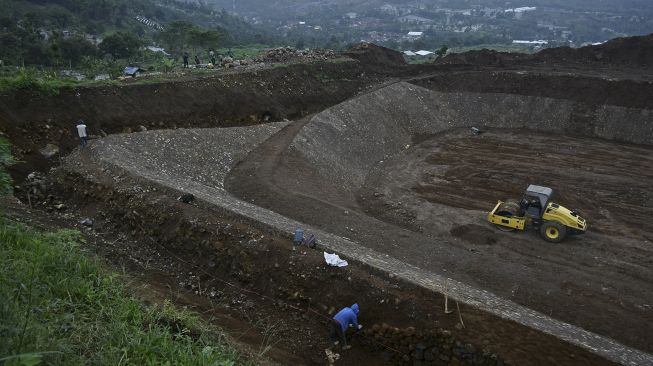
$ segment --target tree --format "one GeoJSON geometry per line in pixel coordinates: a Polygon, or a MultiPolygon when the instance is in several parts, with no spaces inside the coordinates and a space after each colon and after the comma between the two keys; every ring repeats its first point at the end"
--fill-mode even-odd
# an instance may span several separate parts
{"type": "Polygon", "coordinates": [[[19,63],[23,56],[23,51],[21,43],[21,39],[12,33],[0,33],[0,59],[4,60],[5,62],[12,61],[15,63],[19,63]]]}
{"type": "Polygon", "coordinates": [[[443,57],[447,54],[448,48],[447,44],[443,45],[435,52],[438,58],[442,58],[443,57]]]}
{"type": "Polygon", "coordinates": [[[327,44],[326,43],[326,48],[334,49],[338,49],[339,47],[339,42],[336,36],[334,35],[332,35],[329,40],[327,44]]]}
{"type": "Polygon", "coordinates": [[[159,37],[162,43],[172,52],[181,52],[187,44],[189,33],[194,27],[194,24],[184,21],[175,21],[166,25],[165,30],[159,33],[159,37]]]}
{"type": "Polygon", "coordinates": [[[204,29],[194,27],[188,32],[187,39],[187,44],[193,47],[194,49],[198,47],[203,48],[216,48],[221,37],[221,34],[215,31],[209,30],[202,30],[204,29]]]}
{"type": "Polygon", "coordinates": [[[69,62],[75,65],[79,63],[84,56],[93,56],[97,54],[97,49],[95,45],[83,38],[79,37],[73,37],[75,38],[63,39],[59,41],[59,45],[60,53],[62,58],[65,62],[69,62]]]}
{"type": "Polygon", "coordinates": [[[117,32],[105,38],[99,45],[99,49],[105,54],[110,54],[116,59],[128,58],[135,55],[142,43],[140,39],[128,33],[122,32],[117,32]]]}
{"type": "Polygon", "coordinates": [[[295,47],[297,49],[301,50],[305,48],[305,42],[303,37],[300,37],[297,41],[295,47]]]}

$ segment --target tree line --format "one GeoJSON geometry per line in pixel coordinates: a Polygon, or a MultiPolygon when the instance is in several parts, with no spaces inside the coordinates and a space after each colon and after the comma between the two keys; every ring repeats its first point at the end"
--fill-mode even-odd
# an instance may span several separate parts
{"type": "Polygon", "coordinates": [[[143,46],[155,44],[162,47],[173,56],[178,56],[185,51],[196,52],[200,50],[241,43],[273,43],[274,38],[252,28],[241,19],[227,13],[201,5],[172,0],[76,0],[0,0],[0,8],[4,10],[0,17],[0,64],[15,66],[32,65],[55,67],[69,66],[78,67],[91,63],[120,60],[129,61],[135,58],[143,59],[143,46]],[[163,30],[151,27],[135,19],[136,15],[144,16],[164,26],[163,30]]]}

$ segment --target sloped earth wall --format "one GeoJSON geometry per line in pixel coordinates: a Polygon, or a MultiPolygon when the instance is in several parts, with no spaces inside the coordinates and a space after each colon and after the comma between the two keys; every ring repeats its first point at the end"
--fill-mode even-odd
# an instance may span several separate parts
{"type": "Polygon", "coordinates": [[[65,155],[78,145],[75,124],[80,119],[85,120],[92,137],[137,130],[142,128],[153,129],[243,126],[295,118],[320,111],[327,107],[348,99],[367,87],[382,80],[386,76],[371,71],[357,61],[338,60],[311,64],[273,65],[260,71],[225,72],[199,79],[191,75],[184,79],[133,85],[89,87],[62,90],[58,95],[49,96],[27,91],[5,91],[0,94],[0,133],[6,134],[15,147],[13,153],[19,163],[10,168],[15,181],[21,182],[33,170],[47,171],[50,166],[58,164],[58,157],[65,155]],[[59,147],[60,153],[47,159],[38,152],[49,143],[59,147]]]}
{"type": "MultiPolygon", "coordinates": [[[[288,174],[295,183],[290,184],[282,179],[274,183],[309,197],[320,199],[315,190],[307,191],[302,183],[302,177],[312,173],[311,180],[323,181],[322,188],[328,186],[340,196],[326,203],[353,210],[340,210],[341,215],[353,215],[344,222],[358,219],[357,204],[347,206],[347,202],[356,202],[359,188],[364,186],[368,174],[378,162],[395,157],[403,149],[409,149],[411,145],[438,132],[461,126],[460,121],[464,117],[475,123],[462,126],[525,127],[547,131],[554,128],[559,132],[627,140],[637,138],[650,141],[650,123],[646,109],[612,106],[590,107],[586,105],[549,98],[515,96],[506,94],[434,93],[404,84],[399,84],[362,97],[330,109],[319,115],[307,124],[280,163],[287,162],[287,156],[300,157],[307,170],[301,172],[279,169],[280,173],[288,174]],[[318,135],[304,134],[320,123],[327,125],[333,122],[339,132],[317,129],[318,135]],[[352,161],[352,166],[340,164],[340,159],[322,160],[334,152],[352,161]],[[361,133],[351,127],[362,120],[375,128],[361,133]],[[635,129],[624,128],[619,124],[625,117],[634,122],[635,129]],[[388,122],[405,120],[409,121],[405,131],[388,122]],[[375,143],[377,130],[386,144],[375,143]],[[434,128],[429,128],[430,119],[436,117],[434,128]],[[535,118],[529,111],[540,111],[535,118]],[[366,113],[357,112],[362,108],[366,113]]],[[[255,197],[254,205],[236,200],[221,189],[219,182],[227,173],[215,176],[208,181],[195,183],[190,172],[201,169],[193,175],[200,177],[212,170],[214,161],[176,155],[159,140],[140,139],[136,133],[129,147],[114,155],[91,150],[83,154],[94,154],[114,169],[126,169],[127,174],[142,177],[163,187],[179,191],[192,192],[210,207],[214,205],[225,208],[221,213],[235,212],[251,225],[259,225],[282,236],[301,223],[261,209],[256,204],[275,208],[273,203],[255,197]],[[165,146],[167,153],[160,156],[168,161],[176,161],[176,165],[161,164],[161,160],[150,160],[145,153],[165,146]],[[190,170],[176,169],[187,164],[190,170]],[[160,174],[168,168],[170,174],[160,174]]],[[[514,305],[483,291],[479,292],[452,279],[413,267],[379,252],[362,248],[356,234],[334,230],[340,237],[315,229],[331,248],[378,269],[392,268],[403,279],[440,292],[447,291],[451,296],[467,302],[496,314],[545,331],[599,353],[603,356],[619,362],[648,362],[649,356],[566,324],[554,322],[542,315],[514,305]]],[[[534,342],[538,347],[525,346],[513,347],[525,333],[517,329],[515,337],[494,337],[485,341],[498,347],[508,360],[522,364],[540,362],[531,356],[538,349],[552,347],[559,363],[578,364],[580,359],[597,361],[583,351],[572,348],[550,339],[534,342]]],[[[480,315],[477,332],[467,330],[466,339],[483,344],[479,330],[491,324],[502,330],[503,325],[487,315],[480,315]]],[[[299,213],[280,211],[288,216],[300,218],[330,232],[334,228],[299,213]]],[[[183,140],[205,134],[203,132],[173,132],[183,140]]],[[[195,149],[209,157],[214,153],[208,143],[205,149],[195,149]]],[[[75,176],[82,181],[94,181],[88,174],[75,176]]],[[[286,198],[286,204],[292,206],[302,201],[286,198]]],[[[85,161],[79,156],[72,156],[70,163],[85,161]]],[[[110,187],[110,182],[126,175],[118,174],[105,183],[110,187]]],[[[120,146],[122,142],[117,138],[108,145],[120,146]]],[[[220,134],[206,134],[219,141],[220,134]]],[[[177,234],[171,233],[167,240],[174,241],[177,234]]],[[[350,231],[354,225],[342,225],[337,224],[350,231]]],[[[253,147],[262,140],[244,144],[253,147]]],[[[232,164],[243,157],[228,160],[232,164]]],[[[401,251],[395,243],[395,254],[401,251]]],[[[462,253],[452,249],[454,256],[462,253]]]]}
{"type": "MultiPolygon", "coordinates": [[[[576,101],[508,94],[434,92],[411,84],[399,83],[348,101],[328,109],[293,129],[297,136],[270,139],[244,162],[235,168],[227,179],[227,189],[241,198],[354,241],[362,245],[430,270],[441,268],[455,278],[464,278],[464,282],[497,290],[504,296],[543,310],[549,307],[558,317],[582,326],[586,325],[602,334],[648,350],[647,306],[651,299],[649,280],[652,274],[646,269],[650,251],[646,238],[633,240],[588,233],[588,245],[570,245],[555,251],[560,258],[541,258],[552,251],[530,236],[506,239],[518,242],[512,252],[501,253],[500,263],[488,262],[488,256],[478,256],[479,247],[460,245],[453,237],[427,236],[371,217],[363,200],[378,199],[383,193],[363,189],[370,174],[414,145],[456,128],[468,127],[534,130],[542,134],[552,132],[560,136],[569,135],[651,144],[652,138],[651,119],[646,109],[596,104],[590,105],[576,101]],[[574,251],[613,259],[603,248],[620,247],[623,252],[616,255],[629,261],[596,272],[592,263],[574,264],[574,251]],[[547,277],[563,268],[576,269],[580,272],[566,276],[567,295],[548,290],[547,277]],[[583,298],[584,289],[600,287],[604,280],[618,288],[631,287],[615,297],[597,294],[595,298],[583,298]],[[622,296],[629,297],[632,292],[639,295],[625,310],[612,306],[622,296]],[[544,288],[533,287],[532,279],[543,280],[544,288]],[[532,257],[520,258],[524,251],[533,252],[532,257]],[[529,288],[524,295],[514,295],[521,288],[529,288]],[[521,285],[510,289],[505,286],[516,281],[521,285]],[[570,258],[570,262],[562,266],[561,258],[570,258]],[[538,268],[534,273],[523,268],[538,268]]],[[[501,312],[502,305],[486,300],[472,301],[486,310],[529,325],[595,351],[610,359],[628,364],[651,362],[651,356],[545,316],[534,322],[520,314],[524,309],[513,303],[504,305],[516,311],[501,312]]],[[[467,228],[488,230],[483,225],[482,212],[472,212],[480,218],[467,228]]],[[[524,159],[532,159],[533,169],[538,169],[538,159],[533,159],[524,150],[524,159]]],[[[638,159],[635,152],[629,159],[638,159]]],[[[646,154],[646,146],[639,151],[646,154]]]]}
{"type": "Polygon", "coordinates": [[[491,128],[521,128],[565,134],[595,137],[641,144],[653,144],[653,116],[648,109],[630,108],[608,105],[602,105],[592,110],[585,110],[587,106],[569,100],[496,93],[445,93],[433,91],[407,83],[397,83],[375,92],[350,100],[316,115],[299,133],[289,148],[297,151],[312,165],[333,183],[348,191],[355,191],[361,187],[373,166],[411,146],[416,138],[438,134],[449,129],[464,127],[491,128]]]}
{"type": "MultiPolygon", "coordinates": [[[[260,142],[287,124],[274,123],[260,126],[218,129],[170,130],[118,135],[95,141],[86,149],[71,154],[54,174],[64,195],[79,203],[78,210],[94,214],[98,221],[140,238],[145,252],[158,252],[171,261],[186,260],[201,268],[188,267],[189,273],[181,278],[194,286],[196,281],[225,297],[232,296],[230,306],[241,304],[244,317],[259,327],[275,327],[284,352],[273,352],[276,361],[288,364],[323,364],[323,349],[328,348],[326,319],[343,304],[359,302],[367,314],[361,317],[370,328],[350,337],[359,350],[344,355],[341,364],[362,365],[427,363],[437,365],[458,364],[503,365],[504,361],[492,351],[492,336],[486,337],[476,346],[462,341],[460,336],[442,328],[452,328],[456,321],[453,316],[441,317],[435,313],[443,305],[440,297],[366,267],[335,269],[324,265],[321,251],[293,251],[285,233],[228,209],[213,205],[216,198],[229,203],[228,194],[221,188],[224,177],[232,167],[260,142]],[[242,292],[230,293],[221,281],[213,281],[211,275],[234,282],[256,295],[245,299],[242,292]],[[184,205],[174,198],[182,192],[193,192],[200,199],[199,204],[184,205]],[[399,304],[412,308],[412,315],[396,313],[399,304]],[[271,304],[259,295],[275,297],[271,304]],[[321,319],[310,312],[311,308],[325,317],[321,319]],[[402,326],[413,324],[410,328],[398,328],[385,322],[402,326]],[[305,310],[304,314],[291,314],[297,310],[305,310]],[[194,170],[198,165],[207,170],[194,170]]],[[[480,312],[462,307],[468,324],[475,324],[480,312]]],[[[572,349],[565,353],[572,359],[586,359],[572,349]]],[[[492,331],[511,334],[515,324],[492,331]]]]}
{"type": "MultiPolygon", "coordinates": [[[[71,176],[96,185],[98,167],[110,177],[108,185],[137,177],[164,190],[193,193],[207,209],[220,211],[222,215],[235,215],[241,222],[260,228],[278,237],[287,236],[300,223],[259,207],[257,200],[246,202],[236,199],[221,188],[220,183],[229,170],[249,152],[250,157],[262,140],[279,130],[273,137],[265,141],[262,146],[298,126],[300,131],[296,144],[309,143],[310,136],[303,136],[304,130],[311,131],[311,124],[327,121],[322,113],[311,120],[300,121],[290,125],[267,126],[267,131],[251,128],[219,130],[182,130],[140,133],[94,141],[90,149],[74,154],[67,160],[63,181],[71,176]],[[225,164],[216,164],[214,157],[224,154],[234,148],[225,164]],[[193,179],[193,176],[209,177],[209,180],[193,179]]],[[[457,281],[405,263],[380,252],[363,247],[358,243],[308,226],[328,248],[373,268],[389,272],[403,280],[441,293],[446,291],[451,297],[474,307],[463,306],[466,314],[473,308],[473,326],[463,332],[465,338],[476,344],[488,344],[509,361],[519,364],[539,364],[552,357],[557,364],[601,363],[585,351],[540,333],[526,330],[532,327],[598,353],[603,357],[628,364],[648,362],[650,356],[570,325],[559,322],[487,292],[470,287],[457,281]],[[522,342],[523,337],[535,337],[536,341],[522,342]],[[498,321],[497,315],[513,321],[498,321]]],[[[428,91],[415,97],[422,109],[417,112],[405,111],[410,122],[423,127],[405,135],[389,126],[385,135],[388,146],[394,146],[399,150],[405,148],[403,138],[410,142],[413,134],[430,134],[423,116],[431,116],[427,107],[433,100],[428,91]]],[[[385,150],[377,145],[370,145],[369,132],[358,134],[349,132],[347,123],[333,119],[343,135],[319,132],[319,139],[335,136],[331,145],[332,151],[348,151],[339,145],[369,144],[363,149],[367,155],[370,148],[381,151],[380,156],[390,158],[397,151],[385,150]],[[356,140],[360,135],[365,137],[363,142],[356,140]]],[[[416,355],[416,339],[413,335],[401,336],[401,329],[388,331],[381,325],[372,329],[371,335],[397,346],[407,347],[401,359],[410,363],[416,355]]],[[[356,169],[345,170],[339,165],[307,159],[315,167],[331,167],[320,172],[326,182],[334,182],[345,188],[348,182],[345,177],[351,176],[351,182],[360,185],[366,177],[356,175],[356,169]]],[[[172,244],[176,250],[183,251],[186,244],[194,248],[197,258],[206,257],[211,250],[210,230],[199,228],[204,235],[199,242],[185,241],[179,244],[176,234],[170,232],[162,245],[172,244]]],[[[388,115],[369,113],[366,118],[378,118],[375,131],[384,131],[385,124],[403,114],[393,115],[399,107],[392,104],[392,98],[388,97],[378,104],[387,109],[388,115]]],[[[399,84],[362,97],[395,96],[411,97],[415,91],[423,92],[414,86],[399,84]]],[[[438,347],[419,342],[422,353],[418,361],[423,361],[424,354],[432,356],[436,353],[443,356],[442,362],[453,362],[452,353],[444,352],[438,347]]],[[[363,107],[372,112],[368,104],[354,100],[339,106],[347,117],[355,115],[346,112],[348,106],[363,107]]],[[[445,128],[452,127],[456,120],[445,108],[440,108],[442,114],[452,119],[443,118],[445,128]]],[[[349,151],[343,154],[360,159],[371,158],[358,151],[349,151]]],[[[468,358],[470,347],[464,346],[467,351],[458,350],[456,359],[468,358]]],[[[161,222],[156,222],[145,233],[154,237],[161,222]]],[[[291,146],[291,151],[307,151],[313,155],[319,148],[312,144],[309,150],[300,150],[291,146]]],[[[296,172],[291,178],[301,184],[302,175],[296,172]]],[[[374,159],[370,159],[367,168],[372,169],[374,159]]],[[[353,159],[362,168],[366,163],[353,159]]],[[[408,319],[420,318],[413,313],[408,319]]],[[[373,350],[378,344],[368,344],[373,350]]],[[[141,193],[142,188],[132,188],[141,193]]],[[[326,114],[336,112],[327,109],[326,114]]],[[[245,235],[239,242],[244,243],[245,235]]]]}
{"type": "MultiPolygon", "coordinates": [[[[307,311],[313,309],[327,317],[344,304],[359,302],[363,311],[360,318],[366,327],[361,334],[351,335],[354,349],[342,354],[341,365],[413,364],[440,365],[474,364],[478,365],[525,364],[596,365],[611,364],[600,357],[514,322],[505,320],[461,302],[460,309],[466,328],[457,328],[458,314],[443,315],[443,297],[429,289],[435,283],[448,283],[450,296],[449,308],[455,307],[453,298],[460,298],[461,284],[422,271],[415,278],[409,273],[419,270],[335,236],[307,227],[318,235],[321,247],[345,254],[351,265],[341,270],[324,265],[321,251],[292,250],[289,234],[299,223],[235,198],[215,184],[262,139],[278,130],[284,124],[277,124],[255,131],[256,127],[203,130],[157,131],[110,137],[92,142],[88,149],[72,153],[55,174],[63,194],[80,205],[79,211],[95,214],[98,220],[140,239],[144,248],[154,249],[164,257],[183,259],[201,268],[188,267],[189,273],[199,274],[202,288],[219,289],[222,297],[229,296],[229,288],[211,278],[226,278],[254,294],[247,297],[238,294],[227,304],[242,311],[243,317],[263,327],[282,324],[278,334],[280,346],[295,357],[281,357],[286,364],[324,364],[324,349],[328,347],[326,319],[307,311]],[[195,183],[192,177],[199,165],[208,170],[211,182],[195,183]],[[198,198],[195,204],[185,205],[175,199],[181,192],[192,192],[198,198]],[[260,294],[274,297],[274,303],[262,298],[260,294]]],[[[193,277],[182,280],[194,283],[193,277]]]]}

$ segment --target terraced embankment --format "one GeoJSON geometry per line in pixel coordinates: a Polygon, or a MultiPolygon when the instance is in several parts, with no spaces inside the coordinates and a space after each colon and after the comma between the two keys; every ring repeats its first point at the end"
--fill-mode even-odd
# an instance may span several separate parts
{"type": "Polygon", "coordinates": [[[127,236],[139,244],[119,251],[175,291],[185,289],[204,299],[206,314],[234,314],[257,335],[250,344],[269,349],[274,360],[286,364],[324,364],[327,318],[345,303],[360,302],[366,331],[353,336],[354,350],[342,354],[341,364],[362,365],[399,364],[483,364],[550,365],[652,364],[650,341],[653,299],[651,253],[651,159],[652,124],[650,114],[653,86],[640,71],[572,65],[566,72],[545,65],[407,67],[391,64],[371,68],[356,62],[296,66],[182,82],[76,91],[49,98],[15,95],[0,100],[0,125],[18,147],[18,157],[28,162],[13,172],[21,179],[32,169],[57,165],[58,159],[45,160],[37,151],[47,142],[58,144],[64,156],[75,145],[69,123],[83,116],[110,136],[92,141],[88,149],[74,151],[55,172],[56,192],[37,203],[51,210],[60,198],[83,216],[96,218],[95,229],[127,236]],[[535,233],[498,233],[483,220],[497,199],[517,197],[530,182],[553,186],[559,202],[579,209],[589,218],[590,232],[555,246],[542,241],[535,233]],[[317,234],[321,248],[341,253],[351,264],[340,270],[326,266],[321,251],[292,250],[288,237],[297,225],[317,234]],[[190,206],[175,200],[184,191],[198,198],[190,206]],[[448,294],[450,309],[457,300],[461,309],[444,315],[444,294],[448,294]],[[286,117],[298,120],[257,125],[286,117]],[[483,134],[471,134],[470,126],[478,127],[483,134]],[[395,83],[399,76],[410,83],[395,83]]]}
{"type": "Polygon", "coordinates": [[[612,342],[611,337],[639,349],[651,351],[648,339],[653,294],[648,284],[653,277],[650,259],[652,226],[644,218],[651,214],[653,162],[650,159],[653,125],[648,110],[611,105],[588,105],[578,101],[501,93],[437,93],[410,84],[397,84],[351,100],[320,113],[296,130],[297,135],[267,141],[258,154],[253,154],[229,175],[227,188],[242,198],[352,240],[359,244],[418,267],[482,288],[512,301],[505,309],[523,309],[515,312],[498,310],[504,307],[481,296],[475,302],[482,307],[592,349],[617,362],[650,362],[651,357],[612,342]],[[587,212],[593,229],[585,237],[573,238],[558,246],[550,246],[532,234],[515,235],[496,233],[484,223],[483,207],[489,210],[496,199],[515,197],[530,183],[550,184],[562,193],[559,198],[587,212]],[[524,309],[515,302],[605,336],[601,339],[547,317],[529,320],[520,312],[524,309]],[[487,135],[473,136],[470,130],[455,129],[476,126],[483,130],[492,129],[487,135]],[[632,146],[595,139],[599,137],[647,144],[632,146]],[[613,199],[615,192],[629,192],[620,200],[613,199]],[[624,164],[634,171],[624,175],[624,164]],[[579,114],[579,110],[591,110],[591,114],[579,114]],[[460,151],[449,154],[452,145],[460,151]]]}
{"type": "MultiPolygon", "coordinates": [[[[483,223],[482,203],[496,191],[493,187],[510,184],[519,186],[497,192],[516,194],[532,180],[548,176],[528,173],[540,169],[540,159],[522,159],[522,155],[540,156],[550,152],[541,146],[552,146],[548,131],[555,130],[558,146],[551,149],[560,156],[566,147],[581,149],[590,141],[595,151],[610,147],[623,151],[622,162],[636,162],[637,156],[650,150],[644,146],[627,147],[605,141],[582,140],[599,136],[651,140],[650,120],[642,110],[606,105],[590,127],[578,128],[574,113],[578,102],[506,94],[440,93],[400,82],[330,108],[314,117],[287,124],[231,129],[156,131],[107,138],[94,142],[89,150],[71,155],[65,168],[67,173],[97,184],[97,167],[117,175],[118,181],[137,179],[159,188],[194,193],[205,209],[229,215],[275,237],[284,237],[300,224],[317,233],[321,244],[368,268],[389,272],[406,283],[441,293],[463,302],[467,328],[454,332],[472,343],[487,344],[506,360],[516,364],[599,364],[595,355],[623,364],[650,364],[651,356],[634,348],[646,349],[649,323],[641,320],[650,317],[650,246],[646,245],[647,225],[637,235],[621,238],[599,230],[554,248],[529,234],[515,235],[496,234],[483,223]],[[485,193],[475,206],[457,205],[419,190],[418,183],[423,183],[424,164],[434,164],[427,183],[458,187],[460,198],[470,199],[469,182],[485,193]],[[488,163],[495,145],[510,159],[523,162],[525,173],[501,170],[474,181],[473,177],[488,163]],[[443,154],[458,142],[485,154],[443,154]],[[470,136],[458,129],[464,127],[493,128],[486,135],[470,136]],[[451,174],[460,161],[472,168],[462,180],[451,174]],[[585,131],[586,137],[568,138],[559,133],[585,131]],[[614,128],[627,117],[629,128],[614,128]],[[518,145],[524,138],[537,147],[518,145]],[[610,261],[616,255],[628,261],[610,261]]],[[[191,244],[199,256],[209,255],[213,244],[209,237],[203,237],[201,245],[191,244]]],[[[404,314],[398,306],[398,319],[424,327],[418,319],[428,313],[404,314]]],[[[650,198],[644,175],[638,193],[650,198]]],[[[576,177],[572,174],[559,174],[571,188],[576,177]]],[[[594,199],[581,191],[576,203],[594,199]]],[[[397,299],[407,299],[415,289],[409,287],[397,299]]],[[[649,207],[646,202],[630,209],[638,212],[649,207]]],[[[652,163],[646,160],[638,162],[645,171],[652,163]]],[[[608,211],[605,223],[616,222],[608,211]]],[[[603,166],[612,175],[613,165],[603,166]]],[[[579,164],[585,164],[580,150],[579,164]]],[[[200,232],[210,232],[202,224],[200,232]]],[[[166,239],[175,242],[174,233],[166,239]]]]}

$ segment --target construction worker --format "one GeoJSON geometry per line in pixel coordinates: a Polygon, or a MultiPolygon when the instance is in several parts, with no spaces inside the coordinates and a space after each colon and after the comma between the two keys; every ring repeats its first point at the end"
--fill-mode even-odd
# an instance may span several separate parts
{"type": "Polygon", "coordinates": [[[293,240],[293,249],[294,251],[295,247],[301,245],[304,240],[304,233],[303,229],[297,227],[294,233],[293,240]]]}
{"type": "Polygon", "coordinates": [[[345,333],[350,325],[356,329],[356,331],[362,329],[362,325],[358,324],[358,320],[357,318],[359,311],[359,305],[356,303],[350,307],[346,307],[339,311],[331,320],[331,327],[330,336],[336,346],[342,343],[342,349],[347,350],[351,348],[351,346],[347,345],[345,333]]]}
{"type": "Polygon", "coordinates": [[[81,147],[85,147],[87,144],[88,133],[87,128],[83,120],[80,119],[77,123],[77,124],[76,128],[80,139],[80,143],[81,147]]]}

